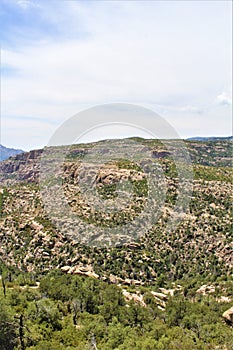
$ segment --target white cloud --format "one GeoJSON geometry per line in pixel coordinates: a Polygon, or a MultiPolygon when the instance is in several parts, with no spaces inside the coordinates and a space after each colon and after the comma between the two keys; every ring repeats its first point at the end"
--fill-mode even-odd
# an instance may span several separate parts
{"type": "Polygon", "coordinates": [[[40,7],[38,3],[37,5],[34,1],[28,0],[18,0],[17,2],[17,6],[18,5],[24,10],[26,10],[32,7],[40,7]]]}
{"type": "Polygon", "coordinates": [[[223,92],[217,96],[217,100],[219,104],[228,106],[232,105],[232,94],[225,92],[223,92]]]}
{"type": "Polygon", "coordinates": [[[205,110],[208,107],[204,106],[198,106],[190,105],[178,106],[174,105],[176,106],[162,106],[167,110],[171,110],[169,111],[177,112],[193,114],[202,114],[205,110]]]}
{"type": "MultiPolygon", "coordinates": [[[[211,107],[220,86],[227,86],[231,84],[229,72],[231,65],[231,40],[229,20],[220,4],[211,2],[209,7],[206,1],[200,8],[196,2],[145,2],[102,2],[50,1],[47,6],[40,9],[45,19],[63,29],[62,35],[54,38],[42,36],[38,42],[32,42],[27,46],[19,45],[15,48],[9,48],[2,51],[2,65],[13,69],[17,74],[3,76],[2,81],[2,118],[17,117],[28,117],[28,124],[32,123],[30,117],[38,118],[42,121],[37,130],[41,135],[46,135],[47,120],[55,127],[65,119],[86,107],[107,102],[128,102],[150,106],[159,112],[166,113],[169,122],[179,129],[182,124],[182,117],[190,136],[195,125],[196,115],[203,113],[203,118],[207,118],[208,123],[200,123],[204,128],[211,120],[219,118],[211,107]]],[[[227,109],[224,117],[226,121],[230,118],[230,107],[225,95],[218,97],[219,102],[227,104],[227,109]]],[[[31,6],[32,1],[20,0],[19,5],[23,7],[31,6]]],[[[34,146],[35,137],[30,137],[27,132],[27,142],[34,146]]],[[[22,135],[18,139],[23,138],[24,128],[19,126],[22,135]]],[[[27,123],[25,118],[22,125],[27,123]]]]}

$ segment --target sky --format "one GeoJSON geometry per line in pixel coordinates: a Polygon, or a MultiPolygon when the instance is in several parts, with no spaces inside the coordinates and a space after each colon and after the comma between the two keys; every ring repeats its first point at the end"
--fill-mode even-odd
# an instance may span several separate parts
{"type": "MultiPolygon", "coordinates": [[[[181,138],[196,136],[228,136],[232,134],[232,73],[231,69],[232,55],[232,5],[230,1],[126,1],[12,0],[0,0],[1,44],[1,145],[28,150],[45,146],[57,129],[69,118],[79,112],[96,105],[119,102],[142,106],[150,109],[165,119],[177,132],[181,138]]],[[[118,127],[116,128],[96,129],[96,133],[90,132],[90,140],[117,135],[131,136],[132,130],[118,127]]]]}

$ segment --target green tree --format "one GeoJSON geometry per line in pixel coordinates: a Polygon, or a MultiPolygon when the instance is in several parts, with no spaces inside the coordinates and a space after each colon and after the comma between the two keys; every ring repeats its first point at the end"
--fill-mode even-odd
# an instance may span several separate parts
{"type": "Polygon", "coordinates": [[[1,350],[13,350],[15,345],[18,343],[16,333],[17,325],[15,321],[12,316],[12,311],[7,305],[4,300],[0,299],[0,340],[1,350]]]}

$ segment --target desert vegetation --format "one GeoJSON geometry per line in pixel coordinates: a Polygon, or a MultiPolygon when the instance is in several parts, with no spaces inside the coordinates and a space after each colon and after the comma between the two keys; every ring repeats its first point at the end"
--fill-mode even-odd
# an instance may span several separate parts
{"type": "MultiPolygon", "coordinates": [[[[166,185],[166,197],[158,220],[138,239],[110,246],[102,246],[81,244],[72,234],[72,225],[66,224],[61,231],[45,210],[38,181],[40,150],[22,154],[0,163],[1,186],[0,191],[0,253],[1,261],[0,276],[0,345],[0,350],[115,349],[161,350],[190,349],[232,349],[233,343],[231,313],[226,317],[222,315],[233,306],[232,268],[233,264],[232,245],[232,170],[230,164],[231,141],[203,142],[188,141],[187,145],[192,159],[193,181],[188,206],[175,230],[169,233],[165,229],[167,222],[176,214],[174,208],[179,192],[177,169],[169,153],[158,140],[140,140],[152,153],[154,160],[162,170],[166,185]]],[[[99,215],[92,211],[90,204],[85,203],[77,181],[80,165],[92,145],[73,145],[64,162],[62,184],[67,200],[74,213],[88,224],[111,228],[134,220],[140,215],[147,201],[149,185],[140,162],[118,159],[99,169],[95,178],[97,194],[106,202],[116,201],[122,182],[127,181],[132,194],[124,210],[113,215],[105,212],[99,215]]]]}

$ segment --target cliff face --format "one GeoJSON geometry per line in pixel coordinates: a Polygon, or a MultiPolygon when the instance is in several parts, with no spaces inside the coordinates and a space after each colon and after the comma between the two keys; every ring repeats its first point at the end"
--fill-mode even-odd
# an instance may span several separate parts
{"type": "Polygon", "coordinates": [[[0,182],[7,184],[12,184],[18,181],[34,182],[38,182],[39,169],[40,157],[43,151],[44,150],[32,150],[32,151],[19,154],[15,155],[4,161],[0,163],[0,182]]]}

